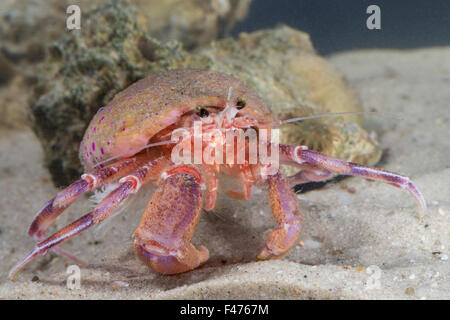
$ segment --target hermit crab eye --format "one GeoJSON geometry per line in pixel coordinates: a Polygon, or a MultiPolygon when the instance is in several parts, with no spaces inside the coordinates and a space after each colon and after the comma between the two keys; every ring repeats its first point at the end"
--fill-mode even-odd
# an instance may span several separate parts
{"type": "Polygon", "coordinates": [[[196,114],[201,117],[203,118],[204,117],[208,117],[209,115],[209,113],[207,109],[201,107],[197,107],[196,110],[196,114]]]}
{"type": "Polygon", "coordinates": [[[238,98],[236,105],[237,105],[237,109],[239,110],[243,109],[246,105],[246,103],[244,99],[240,98],[238,98]]]}

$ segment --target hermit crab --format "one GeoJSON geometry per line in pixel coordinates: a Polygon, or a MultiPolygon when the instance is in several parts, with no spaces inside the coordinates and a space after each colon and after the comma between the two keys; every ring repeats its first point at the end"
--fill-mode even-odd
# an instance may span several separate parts
{"type": "Polygon", "coordinates": [[[380,169],[336,159],[301,146],[280,144],[273,140],[275,129],[286,122],[275,119],[265,102],[246,84],[232,76],[214,71],[183,69],[151,74],[122,91],[106,106],[100,109],[90,122],[80,146],[80,158],[86,173],[44,205],[30,225],[28,232],[37,242],[33,250],[10,270],[11,279],[31,260],[51,250],[73,258],[77,258],[57,245],[62,242],[103,221],[123,202],[145,184],[156,183],[157,187],[148,204],[142,219],[133,235],[136,254],[152,270],[165,274],[177,274],[197,268],[208,260],[209,252],[203,245],[197,248],[190,242],[202,208],[208,211],[214,208],[218,186],[217,174],[229,175],[241,183],[242,190],[228,190],[230,196],[240,199],[250,199],[253,185],[267,186],[271,209],[278,226],[269,236],[257,259],[261,260],[281,258],[294,246],[300,233],[302,218],[292,186],[303,182],[327,180],[334,174],[356,176],[381,181],[409,191],[417,202],[422,214],[426,209],[426,203],[421,193],[407,177],[380,169]],[[111,192],[90,212],[48,237],[46,231],[55,219],[82,194],[110,183],[117,183],[117,187],[111,192]],[[217,132],[256,133],[257,138],[271,137],[252,150],[249,138],[240,146],[222,138],[217,132]],[[181,157],[184,161],[174,161],[175,148],[195,146],[200,148],[200,161],[192,161],[191,155],[186,156],[184,148],[181,157]],[[255,151],[276,152],[278,162],[248,161],[255,151]],[[216,145],[225,146],[227,159],[231,151],[231,161],[218,162],[216,145]],[[296,167],[299,171],[288,178],[281,173],[279,164],[296,167]],[[206,161],[203,156],[205,150],[214,150],[214,157],[206,161]],[[173,140],[173,132],[184,131],[183,139],[173,140]],[[202,137],[198,137],[194,126],[200,126],[202,137]],[[243,161],[238,159],[241,152],[243,161]]]}

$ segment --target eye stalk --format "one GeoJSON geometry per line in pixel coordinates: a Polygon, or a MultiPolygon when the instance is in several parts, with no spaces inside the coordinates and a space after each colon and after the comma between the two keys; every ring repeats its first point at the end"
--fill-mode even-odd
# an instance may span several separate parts
{"type": "Polygon", "coordinates": [[[202,117],[202,118],[210,116],[209,115],[209,111],[206,109],[202,107],[196,107],[196,111],[195,111],[198,116],[202,117]]]}
{"type": "Polygon", "coordinates": [[[236,105],[238,110],[239,110],[243,109],[246,105],[246,103],[244,99],[242,98],[238,98],[236,105]]]}

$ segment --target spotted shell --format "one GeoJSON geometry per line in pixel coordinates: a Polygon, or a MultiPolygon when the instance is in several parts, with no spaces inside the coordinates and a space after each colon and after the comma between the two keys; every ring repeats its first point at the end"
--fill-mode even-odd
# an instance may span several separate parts
{"type": "Polygon", "coordinates": [[[91,121],[84,135],[79,152],[80,159],[86,170],[90,170],[98,163],[115,156],[123,154],[130,156],[138,152],[139,148],[145,146],[154,135],[178,120],[180,116],[198,107],[225,107],[230,90],[229,103],[235,104],[239,101],[245,101],[246,107],[241,110],[242,114],[251,116],[257,120],[266,121],[273,120],[271,111],[257,93],[243,82],[229,75],[214,71],[190,69],[180,69],[151,74],[117,94],[110,103],[100,109],[91,121]]]}

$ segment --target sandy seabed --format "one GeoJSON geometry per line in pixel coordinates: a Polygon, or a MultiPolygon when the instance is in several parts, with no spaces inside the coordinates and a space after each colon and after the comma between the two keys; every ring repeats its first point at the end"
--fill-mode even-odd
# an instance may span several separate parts
{"type": "MultiPolygon", "coordinates": [[[[81,269],[81,288],[76,290],[68,290],[66,269],[72,262],[51,253],[36,259],[21,272],[14,283],[7,279],[8,270],[33,247],[34,243],[25,232],[37,210],[56,194],[48,173],[42,166],[42,153],[39,143],[31,131],[0,129],[0,299],[450,299],[450,268],[448,258],[450,241],[450,47],[408,51],[376,50],[347,52],[330,57],[331,62],[341,70],[362,99],[365,110],[377,109],[381,114],[367,116],[367,128],[377,133],[381,146],[386,152],[380,167],[409,176],[423,193],[429,208],[423,221],[419,220],[417,205],[407,192],[385,184],[357,178],[350,178],[298,196],[304,218],[300,241],[283,260],[258,262],[253,261],[274,224],[264,191],[256,191],[253,199],[247,202],[223,199],[215,213],[204,213],[194,235],[194,244],[204,244],[210,249],[211,258],[203,267],[183,275],[165,276],[150,272],[134,254],[131,235],[142,214],[130,209],[95,230],[86,232],[65,243],[63,247],[91,263],[81,269]]],[[[62,227],[90,209],[90,202],[85,197],[68,209],[56,222],[52,231],[62,227]]]]}

